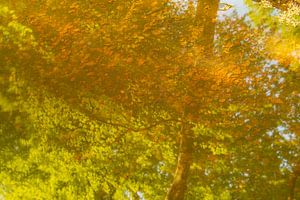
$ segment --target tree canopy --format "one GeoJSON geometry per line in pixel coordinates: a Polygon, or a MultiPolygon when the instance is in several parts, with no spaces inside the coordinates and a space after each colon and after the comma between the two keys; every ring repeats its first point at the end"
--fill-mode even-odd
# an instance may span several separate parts
{"type": "Polygon", "coordinates": [[[121,200],[126,199],[205,200],[258,199],[291,200],[300,198],[300,141],[299,112],[300,8],[298,0],[284,1],[246,1],[250,12],[242,17],[235,13],[222,16],[220,0],[184,1],[160,0],[89,0],[52,0],[42,1],[28,0],[16,1],[0,1],[0,199],[86,199],[121,200]]]}

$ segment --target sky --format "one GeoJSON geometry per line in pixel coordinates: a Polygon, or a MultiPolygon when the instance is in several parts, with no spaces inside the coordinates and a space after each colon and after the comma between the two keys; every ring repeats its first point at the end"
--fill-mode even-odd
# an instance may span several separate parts
{"type": "Polygon", "coordinates": [[[247,7],[244,3],[244,0],[221,0],[221,3],[226,3],[234,6],[233,7],[233,8],[230,9],[229,12],[227,11],[228,13],[232,12],[233,9],[236,9],[239,15],[245,15],[243,14],[247,13],[247,7]]]}
{"type": "MultiPolygon", "coordinates": [[[[234,11],[235,9],[240,16],[241,16],[247,13],[247,9],[248,11],[246,4],[245,6],[244,0],[220,0],[220,3],[224,3],[234,6],[228,10],[224,12],[225,11],[222,11],[218,14],[224,14],[228,15],[234,11]]],[[[182,2],[186,3],[190,0],[171,0],[174,2],[179,2],[183,3],[182,2]]],[[[196,5],[197,0],[193,0],[196,5]]]]}

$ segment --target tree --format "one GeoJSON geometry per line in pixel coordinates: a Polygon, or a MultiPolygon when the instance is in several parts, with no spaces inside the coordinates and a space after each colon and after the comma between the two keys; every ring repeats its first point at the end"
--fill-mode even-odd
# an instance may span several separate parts
{"type": "Polygon", "coordinates": [[[299,113],[292,110],[299,105],[299,101],[294,98],[299,94],[299,87],[297,79],[299,78],[299,60],[296,53],[299,51],[299,27],[299,18],[297,12],[299,12],[299,5],[295,1],[292,5],[290,1],[286,9],[278,8],[286,11],[281,12],[279,11],[278,15],[274,17],[269,17],[275,9],[264,5],[258,5],[250,4],[251,9],[256,9],[257,13],[253,11],[251,16],[256,24],[261,24],[270,27],[270,32],[267,36],[269,41],[266,45],[267,46],[267,50],[270,54],[270,59],[277,60],[282,71],[285,71],[281,79],[289,83],[277,90],[285,97],[285,103],[283,109],[289,108],[288,115],[282,119],[281,129],[285,131],[281,131],[280,135],[289,135],[293,137],[287,137],[283,139],[281,148],[281,160],[284,159],[286,163],[283,168],[285,168],[287,177],[286,182],[289,199],[294,199],[295,194],[295,186],[297,183],[297,175],[298,157],[297,159],[298,151],[297,144],[299,139],[297,127],[299,122],[299,113]],[[293,142],[296,146],[292,145],[293,142]]]}
{"type": "MultiPolygon", "coordinates": [[[[32,193],[43,199],[124,199],[129,198],[164,199],[194,199],[214,196],[221,199],[240,198],[260,198],[263,192],[253,193],[265,180],[264,176],[270,179],[268,194],[274,192],[272,181],[278,176],[287,181],[279,165],[293,154],[285,155],[287,151],[280,151],[290,141],[280,142],[279,131],[270,136],[282,123],[289,121],[297,125],[296,115],[290,115],[297,104],[296,95],[292,96],[291,88],[296,88],[297,82],[293,79],[290,84],[280,81],[283,77],[287,79],[292,76],[283,72],[280,65],[268,67],[270,57],[265,36],[244,19],[233,16],[217,23],[218,1],[199,1],[196,8],[191,1],[188,6],[181,6],[177,3],[168,1],[68,1],[53,1],[39,2],[27,0],[16,7],[13,0],[7,4],[16,10],[14,16],[7,7],[2,7],[6,14],[1,22],[1,41],[7,41],[1,48],[2,53],[1,62],[8,70],[13,62],[16,73],[15,88],[19,90],[17,109],[27,129],[19,132],[5,128],[3,134],[11,131],[24,150],[13,154],[13,158],[4,161],[5,165],[1,171],[2,192],[8,199],[31,198],[32,193]],[[20,132],[26,132],[26,137],[19,138],[20,132]],[[249,165],[246,160],[251,157],[254,161],[249,165]],[[260,171],[263,175],[257,178],[260,171]]],[[[286,189],[281,189],[277,194],[286,195],[286,189]]],[[[12,121],[8,114],[4,113],[5,118],[12,121]]],[[[17,148],[12,144],[11,149],[17,148]]]]}

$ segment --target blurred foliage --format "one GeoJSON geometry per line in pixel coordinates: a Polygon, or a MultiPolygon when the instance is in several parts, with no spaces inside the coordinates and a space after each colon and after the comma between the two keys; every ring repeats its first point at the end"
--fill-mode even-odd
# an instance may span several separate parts
{"type": "Polygon", "coordinates": [[[248,1],[250,10],[249,16],[240,17],[235,14],[207,23],[214,27],[213,44],[207,44],[203,28],[197,21],[197,5],[192,2],[188,4],[165,0],[116,1],[112,0],[94,1],[49,0],[45,1],[24,0],[20,2],[8,1],[0,3],[0,194],[0,198],[15,199],[164,199],[176,174],[177,161],[185,148],[182,139],[186,136],[183,129],[188,124],[192,147],[185,199],[225,200],[234,199],[285,199],[293,193],[295,199],[300,198],[299,180],[292,181],[300,165],[299,100],[299,27],[297,9],[291,8],[283,11],[248,1]],[[205,51],[213,46],[211,54],[205,51]],[[290,21],[286,18],[292,15],[294,19],[290,21]]]}

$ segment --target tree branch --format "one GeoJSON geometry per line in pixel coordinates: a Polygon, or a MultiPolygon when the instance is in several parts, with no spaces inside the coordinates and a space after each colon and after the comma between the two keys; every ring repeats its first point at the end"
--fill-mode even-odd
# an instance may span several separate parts
{"type": "MultiPolygon", "coordinates": [[[[285,10],[283,11],[287,10],[288,6],[288,4],[293,3],[297,5],[300,5],[300,1],[298,0],[267,0],[273,7],[281,10],[285,10]]],[[[261,0],[252,0],[259,3],[263,1],[261,0]]]]}

